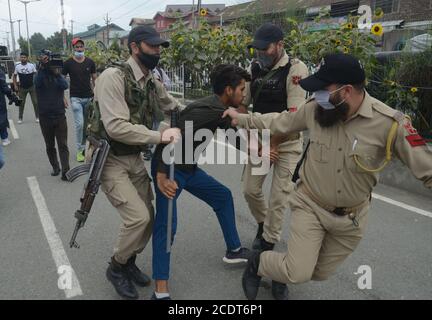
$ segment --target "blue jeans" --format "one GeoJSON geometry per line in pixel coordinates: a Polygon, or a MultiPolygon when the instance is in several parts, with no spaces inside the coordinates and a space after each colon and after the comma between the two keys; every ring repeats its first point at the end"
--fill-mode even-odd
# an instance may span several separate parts
{"type": "Polygon", "coordinates": [[[88,104],[91,100],[91,98],[85,98],[71,97],[71,103],[72,109],[74,116],[75,126],[76,142],[77,152],[81,152],[85,150],[85,145],[82,144],[83,140],[84,124],[84,119],[85,109],[88,104]]]}
{"type": "Polygon", "coordinates": [[[4,166],[5,162],[4,157],[2,146],[0,143],[0,169],[4,166]]]}
{"type": "MultiPolygon", "coordinates": [[[[173,204],[173,216],[172,243],[174,239],[177,229],[177,209],[176,202],[183,190],[187,191],[209,205],[215,212],[222,230],[225,242],[228,250],[235,250],[240,248],[241,244],[236,226],[233,198],[230,190],[210,176],[202,170],[198,168],[193,172],[186,172],[179,170],[175,170],[175,179],[179,188],[173,204]]],[[[155,221],[153,229],[153,279],[158,280],[169,280],[170,259],[170,255],[167,251],[167,229],[168,199],[161,193],[155,184],[156,198],[156,212],[155,221]]],[[[156,160],[152,160],[152,175],[156,185],[156,160]]]]}

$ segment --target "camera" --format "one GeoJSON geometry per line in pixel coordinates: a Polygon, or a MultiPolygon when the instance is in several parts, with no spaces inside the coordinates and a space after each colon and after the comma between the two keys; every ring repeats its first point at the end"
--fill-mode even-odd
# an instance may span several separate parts
{"type": "Polygon", "coordinates": [[[61,54],[51,52],[50,50],[45,50],[45,49],[40,52],[40,66],[44,68],[55,68],[62,69],[64,65],[63,60],[61,54]]]}

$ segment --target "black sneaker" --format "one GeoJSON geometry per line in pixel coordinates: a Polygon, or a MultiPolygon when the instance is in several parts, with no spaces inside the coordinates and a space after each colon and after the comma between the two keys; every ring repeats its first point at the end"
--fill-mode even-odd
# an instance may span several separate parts
{"type": "Polygon", "coordinates": [[[247,263],[251,255],[251,251],[249,249],[245,248],[241,248],[240,250],[236,252],[232,251],[228,251],[223,259],[224,262],[228,264],[234,264],[247,263]]]}
{"type": "Polygon", "coordinates": [[[161,301],[165,300],[166,301],[170,301],[172,300],[171,297],[166,297],[158,299],[160,298],[157,298],[157,297],[155,293],[154,292],[151,298],[151,300],[156,300],[157,302],[157,300],[161,301]]]}

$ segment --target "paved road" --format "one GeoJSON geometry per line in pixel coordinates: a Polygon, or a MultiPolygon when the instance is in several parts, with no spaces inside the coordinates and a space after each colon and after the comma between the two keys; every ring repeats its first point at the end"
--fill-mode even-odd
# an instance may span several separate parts
{"type": "MultiPolygon", "coordinates": [[[[24,124],[16,127],[20,139],[5,149],[7,165],[0,173],[0,266],[0,299],[118,299],[111,285],[105,278],[105,272],[120,221],[115,210],[110,206],[103,194],[99,195],[87,227],[79,235],[80,250],[71,250],[67,246],[75,222],[72,214],[78,207],[84,179],[70,185],[50,176],[50,167],[45,154],[43,140],[38,126],[34,121],[32,110],[28,106],[24,124]],[[78,283],[74,283],[72,291],[59,290],[57,266],[67,259],[75,272],[78,283]],[[29,176],[33,190],[38,186],[42,196],[35,200],[29,185],[29,176]],[[41,220],[45,225],[45,232],[41,220]]],[[[323,283],[312,283],[290,287],[292,299],[432,299],[432,293],[432,199],[380,185],[375,193],[422,210],[423,215],[390,203],[374,199],[369,221],[369,227],[361,244],[353,256],[347,260],[332,279],[323,283]],[[354,274],[362,264],[372,268],[372,290],[360,290],[357,285],[359,276],[354,274]]],[[[225,266],[222,261],[225,248],[215,216],[206,205],[184,192],[179,203],[179,232],[173,252],[171,291],[174,298],[189,300],[199,299],[212,300],[219,299],[244,300],[240,282],[242,269],[225,266]]],[[[235,198],[238,229],[245,246],[249,246],[254,238],[256,226],[248,210],[242,195],[240,182],[242,166],[209,166],[205,169],[230,188],[235,198]]],[[[146,272],[151,273],[151,255],[149,246],[137,262],[146,272]]],[[[272,299],[267,279],[259,293],[259,299],[272,299]]],[[[72,115],[69,110],[68,115],[69,123],[71,159],[74,158],[72,115]]],[[[148,299],[152,293],[152,288],[139,289],[142,299],[148,299]]],[[[18,110],[11,108],[9,117],[16,123],[18,110]]],[[[285,250],[287,234],[285,230],[284,239],[276,250],[285,250]]],[[[290,218],[287,211],[286,222],[290,218]]]]}

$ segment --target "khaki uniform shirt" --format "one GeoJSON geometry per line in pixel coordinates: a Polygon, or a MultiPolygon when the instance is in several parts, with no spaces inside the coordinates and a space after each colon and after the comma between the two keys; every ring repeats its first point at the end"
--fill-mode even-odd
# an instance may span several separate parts
{"type": "MultiPolygon", "coordinates": [[[[95,100],[98,101],[101,115],[101,119],[108,134],[112,139],[125,144],[130,145],[159,144],[161,141],[161,133],[157,131],[153,131],[144,125],[133,125],[130,121],[130,113],[125,98],[125,84],[124,76],[120,70],[116,68],[107,68],[100,76],[97,80],[95,88],[95,100]]],[[[151,72],[145,75],[135,60],[131,57],[127,62],[131,67],[136,80],[143,89],[148,81],[152,81],[155,85],[160,106],[163,111],[168,111],[174,109],[177,105],[177,101],[170,95],[169,95],[161,82],[156,80],[151,72]]]]}
{"type": "Polygon", "coordinates": [[[405,116],[366,93],[364,101],[356,114],[346,121],[329,128],[322,128],[315,119],[315,111],[318,106],[314,99],[307,103],[295,113],[289,113],[261,115],[257,114],[239,116],[239,126],[246,128],[270,129],[272,133],[285,135],[309,129],[311,145],[306,159],[300,174],[301,180],[312,193],[324,204],[336,207],[352,207],[358,205],[370,197],[373,187],[379,182],[379,174],[367,172],[360,168],[354,160],[355,154],[363,166],[372,169],[378,168],[385,162],[387,140],[394,121],[398,121],[399,125],[396,137],[392,147],[393,154],[397,156],[412,172],[419,179],[424,182],[426,187],[432,188],[432,152],[405,116]]]}

